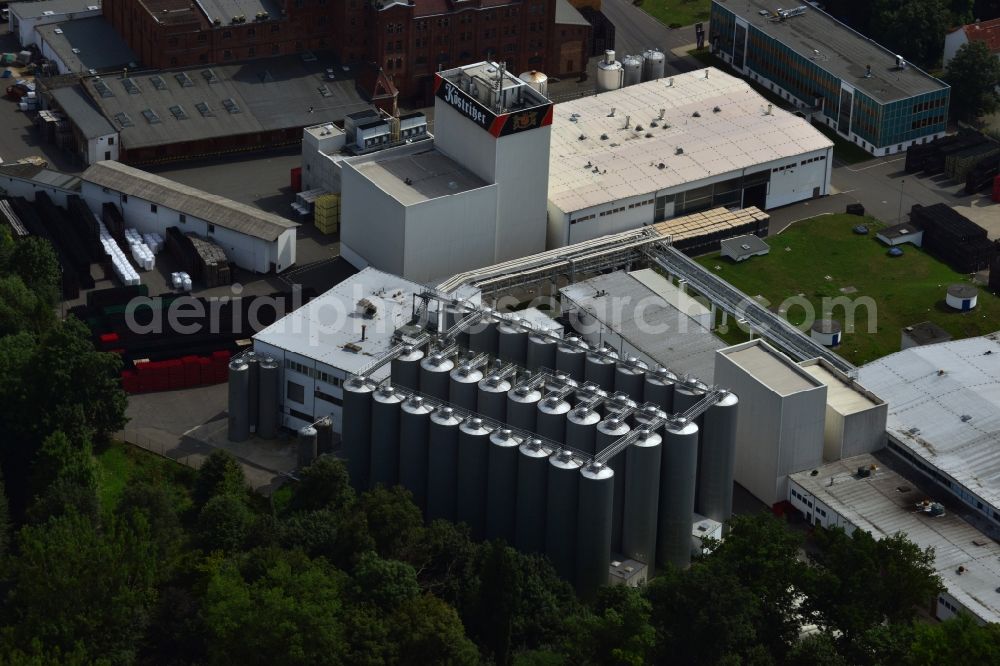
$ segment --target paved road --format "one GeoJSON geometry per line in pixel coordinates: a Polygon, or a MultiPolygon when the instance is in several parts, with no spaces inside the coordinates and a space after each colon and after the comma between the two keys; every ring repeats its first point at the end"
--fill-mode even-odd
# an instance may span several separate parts
{"type": "Polygon", "coordinates": [[[629,0],[605,0],[602,6],[602,12],[615,26],[615,49],[619,59],[626,54],[641,54],[644,50],[655,47],[663,50],[667,57],[667,74],[683,73],[700,67],[700,63],[694,59],[675,56],[671,51],[695,42],[694,26],[671,29],[637,7],[629,0]]]}

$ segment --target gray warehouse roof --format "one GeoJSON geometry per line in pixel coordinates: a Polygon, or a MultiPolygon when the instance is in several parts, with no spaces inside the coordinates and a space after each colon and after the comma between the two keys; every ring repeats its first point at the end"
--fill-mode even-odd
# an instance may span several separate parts
{"type": "Polygon", "coordinates": [[[218,18],[224,26],[230,24],[233,17],[240,16],[244,17],[251,23],[259,12],[267,12],[272,19],[279,19],[281,12],[281,8],[279,4],[270,0],[194,0],[210,22],[218,18]]]}
{"type": "Polygon", "coordinates": [[[94,17],[41,26],[35,30],[70,71],[82,74],[91,69],[101,71],[132,66],[139,61],[138,57],[128,46],[119,34],[103,16],[94,17]]]}
{"type": "Polygon", "coordinates": [[[79,177],[50,170],[44,167],[27,163],[0,164],[0,176],[5,176],[70,191],[79,191],[81,181],[79,177]]]}
{"type": "Polygon", "coordinates": [[[769,252],[769,246],[761,239],[757,235],[749,234],[728,239],[722,240],[721,245],[722,250],[738,260],[764,252],[769,252]]]}
{"type": "Polygon", "coordinates": [[[65,14],[90,10],[99,9],[101,3],[100,0],[40,0],[42,1],[9,3],[8,7],[11,13],[24,19],[37,18],[47,15],[46,12],[51,12],[55,14],[65,14]]]}
{"type": "MultiPolygon", "coordinates": [[[[751,25],[845,82],[854,86],[880,103],[886,103],[946,88],[946,84],[909,64],[904,70],[897,69],[894,53],[859,33],[812,5],[808,5],[804,14],[781,21],[773,21],[758,12],[767,11],[772,15],[780,5],[770,0],[747,0],[724,2],[713,0],[714,4],[747,20],[751,25]],[[866,65],[872,65],[872,78],[865,78],[866,65]]],[[[906,59],[908,54],[900,54],[906,59]]]]}
{"type": "Polygon", "coordinates": [[[87,139],[91,139],[114,134],[117,130],[107,121],[93,102],[79,86],[75,85],[52,90],[51,95],[58,107],[62,109],[67,116],[71,118],[73,123],[87,139]]]}
{"type": "Polygon", "coordinates": [[[1000,333],[987,336],[910,348],[882,358],[859,368],[859,381],[889,404],[887,429],[891,437],[995,507],[1000,507],[1000,366],[1000,333]]]}
{"type": "Polygon", "coordinates": [[[101,161],[88,168],[82,175],[83,180],[181,212],[225,228],[268,241],[275,241],[285,230],[297,227],[296,223],[238,202],[202,191],[150,173],[113,161],[101,161]]]}

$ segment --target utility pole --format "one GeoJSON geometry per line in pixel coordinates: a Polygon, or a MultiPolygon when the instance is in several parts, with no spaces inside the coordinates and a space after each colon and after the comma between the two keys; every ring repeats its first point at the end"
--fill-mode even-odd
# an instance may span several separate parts
{"type": "Polygon", "coordinates": [[[905,179],[901,179],[900,195],[899,199],[899,203],[897,215],[897,224],[902,224],[902,210],[903,194],[905,183],[905,179]]]}

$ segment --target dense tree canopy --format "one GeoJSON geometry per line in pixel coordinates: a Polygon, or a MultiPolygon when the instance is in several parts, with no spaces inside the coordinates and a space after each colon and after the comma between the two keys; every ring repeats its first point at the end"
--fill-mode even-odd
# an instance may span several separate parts
{"type": "Polygon", "coordinates": [[[1000,96],[997,92],[997,88],[1000,84],[1000,59],[993,55],[983,42],[971,42],[960,47],[955,56],[948,63],[944,77],[952,88],[951,94],[953,102],[951,106],[952,113],[960,119],[970,121],[996,110],[1000,104],[1000,96]]]}

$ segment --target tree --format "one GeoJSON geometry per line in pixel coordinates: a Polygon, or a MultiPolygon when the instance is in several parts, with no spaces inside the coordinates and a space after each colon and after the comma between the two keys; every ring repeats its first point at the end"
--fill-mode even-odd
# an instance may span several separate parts
{"type": "Polygon", "coordinates": [[[117,514],[130,524],[136,524],[140,519],[149,524],[152,539],[156,547],[158,559],[164,563],[172,562],[178,555],[185,537],[179,516],[169,489],[163,485],[149,482],[136,482],[127,484],[117,508],[117,514]]]}
{"type": "Polygon", "coordinates": [[[570,620],[569,639],[566,649],[574,663],[616,664],[640,666],[649,662],[655,640],[655,632],[649,621],[653,607],[638,589],[626,586],[613,586],[600,588],[593,612],[583,612],[570,620]]]}
{"type": "Polygon", "coordinates": [[[377,552],[384,558],[413,562],[413,550],[424,528],[421,512],[412,500],[412,494],[400,486],[389,488],[379,486],[360,495],[358,508],[367,518],[369,532],[374,541],[377,552]]]}
{"type": "Polygon", "coordinates": [[[789,652],[785,661],[785,666],[848,666],[847,660],[838,653],[835,644],[828,634],[818,633],[804,638],[794,645],[789,652]]]}
{"type": "Polygon", "coordinates": [[[456,666],[478,664],[480,660],[476,646],[465,636],[462,624],[455,610],[445,603],[431,595],[426,594],[403,602],[388,618],[389,632],[395,639],[401,663],[424,663],[456,666]]]}
{"type": "Polygon", "coordinates": [[[355,500],[355,493],[350,483],[349,475],[343,462],[331,455],[325,455],[317,459],[313,464],[302,471],[299,482],[293,486],[289,509],[295,511],[328,509],[343,511],[351,507],[355,500]]]}
{"type": "Polygon", "coordinates": [[[2,232],[3,237],[0,241],[0,276],[17,277],[49,309],[49,319],[54,322],[55,318],[52,309],[58,301],[60,295],[61,275],[57,257],[53,247],[48,241],[37,237],[30,237],[13,241],[8,230],[4,228],[2,232]]]}
{"type": "Polygon", "coordinates": [[[96,524],[99,511],[97,492],[97,467],[92,455],[89,442],[85,441],[75,444],[62,431],[56,431],[45,439],[33,466],[34,477],[33,487],[37,494],[35,501],[29,511],[29,519],[35,523],[45,523],[50,517],[62,515],[71,511],[88,518],[96,524]]]}
{"type": "Polygon", "coordinates": [[[200,509],[206,505],[208,501],[217,496],[226,494],[241,497],[246,496],[247,488],[242,467],[232,454],[222,449],[215,449],[204,461],[198,471],[192,493],[192,497],[196,508],[200,509]]]}
{"type": "Polygon", "coordinates": [[[23,527],[18,534],[19,556],[12,560],[12,586],[7,605],[15,615],[13,633],[20,649],[28,649],[35,638],[47,647],[69,652],[82,646],[91,660],[105,659],[112,663],[131,663],[137,644],[146,626],[150,607],[155,597],[154,583],[157,565],[147,526],[139,522],[132,528],[112,519],[98,531],[87,518],[71,513],[51,520],[44,525],[23,527]]]}
{"type": "Polygon", "coordinates": [[[254,517],[243,498],[229,494],[220,494],[210,499],[201,510],[198,517],[198,541],[205,551],[218,550],[227,553],[233,553],[242,549],[253,525],[254,517]]]}
{"type": "Polygon", "coordinates": [[[296,514],[287,520],[282,531],[281,541],[287,548],[300,548],[312,557],[322,556],[339,568],[348,569],[353,567],[362,553],[374,549],[374,544],[367,532],[366,515],[355,512],[337,512],[327,509],[296,514]]]}
{"type": "Polygon", "coordinates": [[[939,60],[943,52],[944,36],[951,24],[951,17],[944,0],[874,0],[870,36],[902,56],[909,61],[925,68],[933,67],[939,60]]]}
{"type": "Polygon", "coordinates": [[[10,540],[10,530],[9,511],[4,483],[2,475],[0,473],[0,559],[6,554],[10,540]]]}
{"type": "Polygon", "coordinates": [[[16,276],[0,277],[0,336],[14,334],[22,331],[37,334],[43,331],[53,323],[53,314],[51,306],[43,297],[26,286],[20,278],[16,276]]]}
{"type": "Polygon", "coordinates": [[[974,41],[963,45],[948,64],[944,76],[945,81],[951,85],[952,112],[960,119],[970,121],[996,110],[1000,102],[1000,97],[997,93],[997,86],[1000,86],[1000,61],[990,51],[984,42],[974,41]]]}
{"type": "Polygon", "coordinates": [[[360,602],[369,601],[384,611],[392,611],[402,603],[415,598],[421,593],[413,567],[403,562],[383,559],[373,552],[363,554],[353,572],[353,595],[360,602]]]}
{"type": "Polygon", "coordinates": [[[1000,664],[1000,624],[991,624],[980,626],[969,616],[963,613],[957,617],[941,623],[932,624],[921,622],[914,623],[914,638],[902,663],[912,666],[928,666],[938,664],[1000,664]]]}

